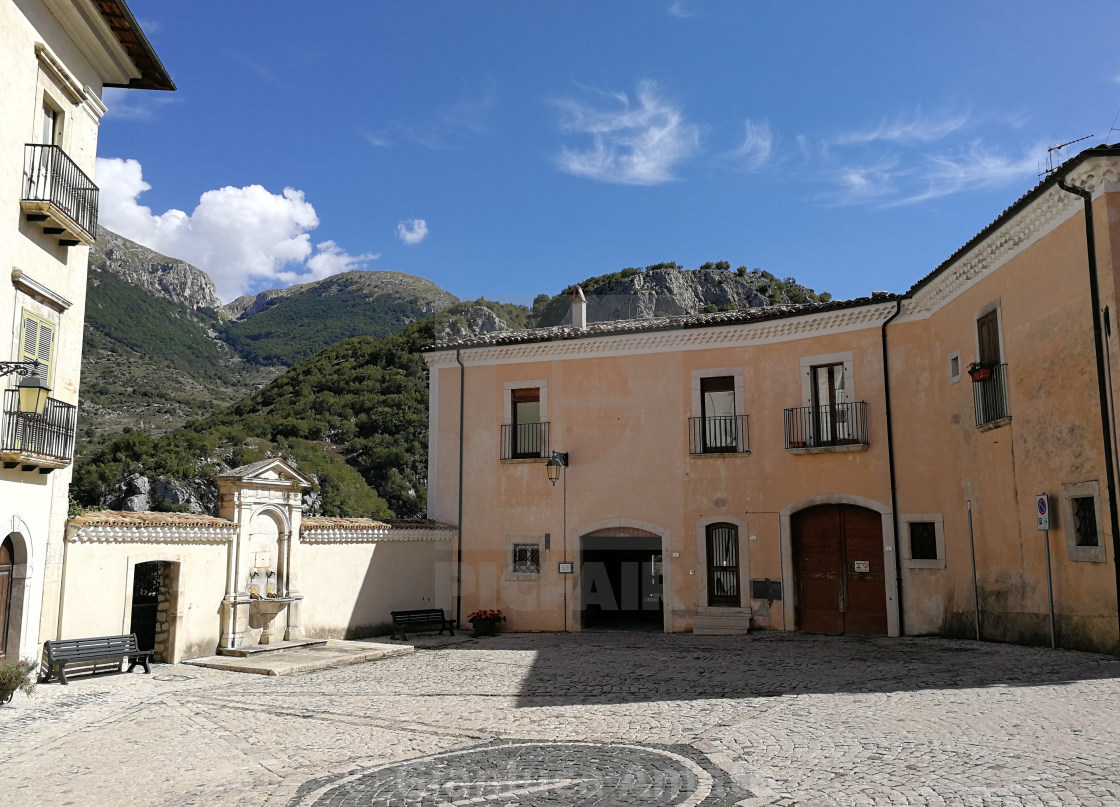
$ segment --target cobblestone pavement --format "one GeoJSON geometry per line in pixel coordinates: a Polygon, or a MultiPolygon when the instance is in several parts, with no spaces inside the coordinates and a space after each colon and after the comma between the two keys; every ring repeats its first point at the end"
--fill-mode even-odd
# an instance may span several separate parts
{"type": "Polygon", "coordinates": [[[158,664],[151,675],[107,675],[40,687],[31,700],[20,694],[0,711],[0,805],[205,805],[257,807],[343,807],[481,805],[756,805],[771,804],[1120,805],[1120,660],[1098,655],[951,640],[832,637],[779,633],[734,637],[618,633],[514,634],[437,646],[377,662],[279,678],[158,664]]]}

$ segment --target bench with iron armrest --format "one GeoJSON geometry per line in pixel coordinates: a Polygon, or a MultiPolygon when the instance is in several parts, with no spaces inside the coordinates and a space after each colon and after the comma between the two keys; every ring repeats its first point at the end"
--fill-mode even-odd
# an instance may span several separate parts
{"type": "Polygon", "coordinates": [[[446,630],[454,637],[454,622],[446,618],[443,609],[415,609],[417,610],[391,611],[393,630],[391,638],[397,638],[398,634],[401,640],[406,640],[405,628],[416,630],[438,626],[440,636],[446,630]]]}
{"type": "Polygon", "coordinates": [[[41,667],[40,683],[47,683],[55,673],[62,684],[67,685],[66,665],[90,665],[119,660],[118,672],[126,659],[130,662],[127,671],[131,672],[139,663],[147,674],[151,673],[149,661],[153,651],[139,650],[136,634],[76,639],[48,640],[44,643],[43,660],[41,667]]]}

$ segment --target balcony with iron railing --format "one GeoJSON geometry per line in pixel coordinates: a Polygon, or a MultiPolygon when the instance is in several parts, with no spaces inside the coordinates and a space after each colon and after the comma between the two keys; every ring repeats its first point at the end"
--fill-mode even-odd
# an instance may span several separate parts
{"type": "Polygon", "coordinates": [[[500,460],[505,461],[532,459],[548,459],[551,455],[549,443],[549,422],[534,422],[533,423],[503,424],[501,430],[500,460]]]}
{"type": "Polygon", "coordinates": [[[45,474],[70,464],[73,459],[77,417],[77,407],[49,397],[41,414],[24,414],[19,411],[18,389],[5,390],[0,425],[0,461],[7,470],[19,466],[23,470],[37,470],[45,474]]]}
{"type": "Polygon", "coordinates": [[[1011,420],[1008,403],[1007,384],[1007,364],[1000,364],[989,368],[982,368],[971,372],[976,426],[981,429],[988,430],[1004,425],[1011,420]]]}
{"type": "Polygon", "coordinates": [[[851,402],[828,405],[793,408],[784,410],[785,434],[785,448],[792,453],[819,453],[865,451],[869,446],[869,438],[866,402],[851,402]]]}
{"type": "Polygon", "coordinates": [[[93,243],[96,233],[99,191],[97,187],[58,145],[26,144],[25,152],[21,206],[27,221],[41,225],[45,234],[59,237],[59,244],[66,247],[93,243]]]}
{"type": "Polygon", "coordinates": [[[750,454],[748,423],[748,415],[727,415],[723,416],[693,417],[688,419],[689,429],[689,450],[692,455],[715,454],[750,454]]]}

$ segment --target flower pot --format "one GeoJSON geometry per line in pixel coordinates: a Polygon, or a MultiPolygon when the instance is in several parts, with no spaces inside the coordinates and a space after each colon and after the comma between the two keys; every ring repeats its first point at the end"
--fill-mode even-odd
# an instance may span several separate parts
{"type": "Polygon", "coordinates": [[[6,704],[11,701],[16,690],[15,688],[0,688],[0,705],[6,704]]]}
{"type": "Polygon", "coordinates": [[[969,373],[973,382],[977,382],[990,379],[992,372],[991,368],[983,368],[974,370],[969,373]]]}
{"type": "Polygon", "coordinates": [[[476,637],[483,636],[491,636],[495,635],[497,628],[497,622],[486,620],[488,621],[475,621],[471,623],[476,637]]]}

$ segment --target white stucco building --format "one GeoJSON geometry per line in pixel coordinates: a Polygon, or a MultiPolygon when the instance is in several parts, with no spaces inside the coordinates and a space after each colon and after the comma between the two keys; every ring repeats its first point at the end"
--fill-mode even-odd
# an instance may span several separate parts
{"type": "Polygon", "coordinates": [[[77,412],[88,251],[96,230],[98,190],[93,180],[99,122],[106,110],[101,98],[104,87],[175,90],[172,82],[123,0],[13,0],[0,3],[0,201],[4,214],[0,219],[0,362],[39,361],[50,392],[44,412],[30,417],[18,412],[15,389],[20,377],[12,371],[0,378],[0,656],[34,655],[41,640],[53,636],[58,623],[58,595],[77,412]]]}

